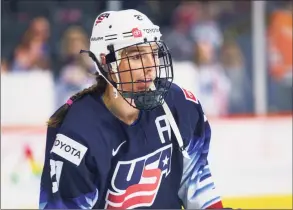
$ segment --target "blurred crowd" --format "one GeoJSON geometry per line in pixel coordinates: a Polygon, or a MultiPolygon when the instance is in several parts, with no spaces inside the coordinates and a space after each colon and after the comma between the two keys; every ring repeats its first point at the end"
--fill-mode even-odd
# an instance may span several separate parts
{"type": "MultiPolygon", "coordinates": [[[[222,116],[233,114],[248,114],[254,111],[254,97],[252,83],[253,78],[252,35],[252,22],[251,18],[252,6],[252,1],[167,1],[128,0],[119,3],[122,9],[137,9],[146,14],[161,27],[164,39],[170,49],[175,62],[179,64],[175,74],[184,74],[184,65],[193,72],[185,73],[186,77],[193,76],[196,81],[193,89],[199,97],[209,115],[222,116]]],[[[98,13],[108,9],[108,1],[72,1],[66,0],[38,1],[11,0],[2,2],[1,33],[1,73],[12,72],[18,73],[32,71],[52,71],[56,85],[56,106],[60,105],[72,94],[87,86],[93,82],[92,74],[95,70],[93,64],[89,58],[79,54],[79,49],[88,49],[92,24],[98,13]]],[[[291,1],[266,1],[266,32],[267,54],[268,102],[269,111],[274,112],[292,111],[292,16],[293,10],[291,1]]]]}

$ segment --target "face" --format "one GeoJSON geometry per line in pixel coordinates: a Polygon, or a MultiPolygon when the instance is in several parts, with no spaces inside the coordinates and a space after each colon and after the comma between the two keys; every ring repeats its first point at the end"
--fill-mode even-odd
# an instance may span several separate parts
{"type": "Polygon", "coordinates": [[[41,39],[46,39],[44,40],[48,39],[50,31],[50,26],[48,20],[47,20],[44,18],[37,18],[37,20],[36,18],[32,24],[32,29],[38,38],[39,37],[41,39]]]}
{"type": "Polygon", "coordinates": [[[198,42],[195,46],[196,49],[195,50],[197,53],[198,59],[200,64],[210,63],[213,59],[214,53],[214,49],[212,45],[208,42],[204,42],[204,41],[202,42],[198,42]]]}
{"type": "Polygon", "coordinates": [[[112,75],[115,79],[117,74],[121,83],[125,83],[119,85],[118,89],[125,91],[137,92],[149,90],[151,85],[156,77],[156,69],[159,65],[158,50],[158,46],[155,44],[147,46],[135,46],[124,49],[121,54],[121,61],[119,65],[119,73],[113,74],[112,75]]]}

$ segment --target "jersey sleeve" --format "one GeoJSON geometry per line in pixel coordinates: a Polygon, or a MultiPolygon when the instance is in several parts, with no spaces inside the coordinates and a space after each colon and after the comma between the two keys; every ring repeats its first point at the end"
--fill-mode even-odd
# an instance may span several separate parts
{"type": "Polygon", "coordinates": [[[183,173],[181,181],[180,189],[178,194],[184,205],[185,209],[200,209],[223,208],[221,198],[217,192],[213,180],[210,170],[207,158],[208,155],[211,136],[211,129],[209,123],[206,118],[202,110],[200,103],[199,102],[195,105],[199,111],[198,115],[198,121],[194,130],[192,138],[190,139],[187,147],[187,151],[191,159],[184,158],[183,163],[183,173]]]}
{"type": "Polygon", "coordinates": [[[53,128],[48,128],[45,161],[41,179],[39,207],[41,209],[92,209],[99,197],[99,190],[94,176],[95,168],[91,158],[91,151],[81,138],[73,133],[63,133],[54,131],[53,128]]]}

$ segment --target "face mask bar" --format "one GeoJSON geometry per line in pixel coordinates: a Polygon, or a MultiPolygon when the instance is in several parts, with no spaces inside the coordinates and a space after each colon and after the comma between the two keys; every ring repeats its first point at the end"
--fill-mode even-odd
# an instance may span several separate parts
{"type": "Polygon", "coordinates": [[[151,110],[163,104],[171,85],[173,81],[173,68],[171,55],[167,47],[163,41],[147,41],[123,48],[114,50],[113,44],[108,46],[110,53],[106,55],[106,65],[101,65],[92,52],[88,51],[80,51],[83,52],[87,52],[96,64],[99,70],[99,71],[108,82],[113,85],[122,96],[127,103],[131,105],[131,106],[140,110],[151,110]],[[149,88],[146,83],[146,71],[150,70],[155,71],[156,75],[149,88]],[[135,81],[133,75],[134,71],[143,71],[144,77],[143,81],[135,81]],[[122,53],[124,56],[116,56],[116,55],[130,48],[136,48],[136,52],[135,55],[127,55],[127,53],[122,53]],[[133,56],[140,60],[141,64],[140,68],[131,68],[133,56]],[[151,56],[153,60],[152,66],[145,64],[143,56],[151,56]],[[119,69],[119,65],[117,65],[123,61],[127,61],[129,69],[119,69]],[[141,82],[144,82],[146,88],[141,88],[139,91],[135,89],[135,85],[141,82]],[[121,81],[122,76],[121,75],[126,73],[130,75],[130,81],[121,81]],[[147,47],[151,49],[146,52],[140,52],[140,46],[147,47]],[[116,61],[117,71],[112,71],[112,66],[116,61]],[[153,91],[151,87],[153,84],[156,87],[153,91]]]}
{"type": "Polygon", "coordinates": [[[115,53],[132,48],[136,49],[135,55],[127,55],[126,53],[117,60],[121,62],[123,60],[128,62],[129,69],[120,69],[116,72],[112,72],[110,75],[112,80],[116,77],[113,75],[117,74],[120,79],[118,91],[129,104],[135,108],[142,110],[151,110],[163,104],[173,80],[173,69],[171,56],[169,51],[167,47],[164,42],[160,41],[145,41],[145,42],[129,46],[127,48],[121,49],[116,50],[115,53]],[[136,71],[143,71],[144,77],[143,81],[145,86],[142,90],[135,90],[135,85],[142,81],[134,81],[133,73],[136,71]],[[147,77],[146,72],[150,69],[154,69],[156,74],[155,78],[150,86],[155,84],[156,90],[151,90],[151,88],[146,85],[147,77]],[[141,64],[139,68],[132,68],[130,60],[134,57],[141,60],[139,61],[141,64]],[[129,72],[131,81],[123,82],[121,80],[121,74],[129,72]],[[151,56],[153,60],[152,65],[146,64],[143,58],[145,56],[151,56]],[[142,46],[148,48],[147,52],[142,52],[140,48],[142,46]],[[125,86],[129,86],[126,90],[125,86]]]}

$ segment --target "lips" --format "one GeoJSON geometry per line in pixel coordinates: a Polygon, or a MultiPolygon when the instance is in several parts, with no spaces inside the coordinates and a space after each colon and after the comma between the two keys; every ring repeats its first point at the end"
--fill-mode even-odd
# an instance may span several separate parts
{"type": "Polygon", "coordinates": [[[140,90],[145,90],[146,88],[148,89],[153,81],[152,79],[148,78],[144,79],[136,80],[136,87],[140,90]]]}
{"type": "Polygon", "coordinates": [[[147,79],[137,80],[135,81],[138,83],[148,83],[154,81],[151,79],[145,78],[147,79]]]}

